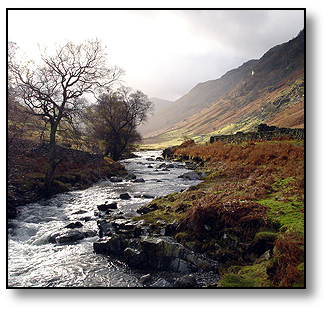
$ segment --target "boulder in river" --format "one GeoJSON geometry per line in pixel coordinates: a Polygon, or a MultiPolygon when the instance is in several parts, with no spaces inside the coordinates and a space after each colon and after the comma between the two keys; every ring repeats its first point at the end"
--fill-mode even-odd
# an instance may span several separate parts
{"type": "Polygon", "coordinates": [[[98,210],[103,211],[107,211],[109,209],[117,209],[117,202],[107,203],[106,201],[105,204],[102,204],[97,206],[98,210]]]}
{"type": "Polygon", "coordinates": [[[111,255],[123,255],[124,250],[126,246],[125,245],[125,237],[120,235],[114,235],[112,236],[99,239],[95,242],[94,243],[94,251],[102,254],[111,255]]]}
{"type": "Polygon", "coordinates": [[[117,177],[115,176],[110,178],[110,182],[122,182],[123,181],[122,177],[117,177]]]}
{"type": "Polygon", "coordinates": [[[192,172],[188,172],[183,174],[178,177],[181,178],[182,178],[190,180],[197,180],[201,177],[200,176],[197,172],[193,171],[192,172]]]}
{"type": "Polygon", "coordinates": [[[83,227],[83,224],[81,222],[77,221],[75,222],[70,223],[65,227],[67,228],[76,229],[74,228],[79,228],[83,227]]]}
{"type": "Polygon", "coordinates": [[[125,261],[128,265],[132,264],[131,266],[142,269],[145,268],[146,257],[143,251],[144,250],[134,249],[136,248],[126,247],[124,251],[124,257],[125,261]]]}
{"type": "Polygon", "coordinates": [[[120,194],[119,198],[120,196],[120,199],[127,200],[131,198],[131,196],[127,193],[124,193],[120,194]]]}
{"type": "Polygon", "coordinates": [[[97,234],[93,231],[88,231],[68,230],[64,230],[64,231],[57,233],[51,235],[49,239],[50,244],[51,243],[66,244],[71,244],[83,239],[89,237],[95,236],[97,234]]]}

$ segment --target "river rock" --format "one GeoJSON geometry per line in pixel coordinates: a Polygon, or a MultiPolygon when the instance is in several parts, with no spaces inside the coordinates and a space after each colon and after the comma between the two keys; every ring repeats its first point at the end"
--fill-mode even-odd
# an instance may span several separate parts
{"type": "Polygon", "coordinates": [[[77,211],[71,214],[74,214],[72,215],[79,214],[83,214],[87,212],[86,210],[81,209],[77,211]]]}
{"type": "Polygon", "coordinates": [[[120,194],[119,198],[120,196],[120,199],[127,200],[131,198],[131,196],[127,193],[124,193],[120,194]]]}
{"type": "Polygon", "coordinates": [[[134,183],[142,183],[146,181],[142,178],[139,178],[131,181],[134,183]]]}
{"type": "Polygon", "coordinates": [[[155,203],[150,203],[150,204],[143,206],[139,208],[138,208],[136,212],[142,215],[142,214],[146,214],[152,211],[154,211],[160,209],[160,206],[155,203]]]}
{"type": "Polygon", "coordinates": [[[77,221],[75,222],[70,223],[65,227],[67,228],[76,229],[74,228],[79,228],[83,227],[83,224],[81,222],[77,221]]]}
{"type": "Polygon", "coordinates": [[[110,178],[110,182],[122,182],[123,181],[122,177],[114,177],[116,176],[110,178]]]}
{"type": "Polygon", "coordinates": [[[108,204],[106,201],[105,204],[102,204],[97,206],[98,210],[102,211],[106,211],[110,209],[117,209],[117,202],[113,202],[108,204]]]}
{"type": "Polygon", "coordinates": [[[124,250],[126,247],[125,237],[124,237],[120,235],[114,235],[110,237],[101,238],[94,242],[93,247],[94,247],[94,251],[102,254],[109,255],[123,255],[124,250]]]}
{"type": "Polygon", "coordinates": [[[112,224],[109,220],[103,219],[101,219],[97,221],[97,223],[99,230],[99,237],[101,238],[105,236],[109,236],[113,234],[113,228],[112,224]]]}
{"type": "Polygon", "coordinates": [[[193,270],[192,269],[193,264],[189,263],[182,263],[180,260],[184,260],[188,254],[188,250],[180,244],[176,242],[173,238],[169,237],[156,237],[142,236],[140,239],[140,245],[146,256],[147,260],[147,264],[149,268],[164,270],[181,272],[193,270]],[[180,268],[180,261],[182,266],[180,268]]]}
{"type": "Polygon", "coordinates": [[[142,276],[139,281],[139,283],[144,284],[145,284],[151,281],[152,277],[151,278],[151,274],[147,274],[143,276],[142,276]]]}
{"type": "Polygon", "coordinates": [[[162,278],[161,278],[159,279],[154,283],[150,285],[150,287],[155,288],[169,288],[174,286],[169,282],[162,278]]]}
{"type": "Polygon", "coordinates": [[[164,148],[162,155],[164,159],[170,158],[172,155],[172,147],[170,147],[165,149],[164,148]]]}
{"type": "Polygon", "coordinates": [[[85,238],[94,236],[97,234],[93,231],[86,231],[84,232],[76,230],[69,230],[67,231],[63,231],[59,233],[52,234],[49,239],[50,244],[51,243],[68,244],[74,243],[85,238]]]}
{"type": "Polygon", "coordinates": [[[178,177],[181,178],[191,180],[197,180],[201,177],[200,176],[197,172],[193,171],[192,172],[188,172],[181,175],[178,177]]]}
{"type": "Polygon", "coordinates": [[[174,283],[174,287],[187,288],[194,288],[198,286],[195,276],[193,274],[189,274],[177,279],[174,283]]]}
{"type": "Polygon", "coordinates": [[[127,264],[135,268],[137,268],[141,269],[145,268],[146,258],[145,254],[144,254],[143,250],[139,250],[134,248],[128,247],[124,250],[124,259],[126,263],[127,264]]]}

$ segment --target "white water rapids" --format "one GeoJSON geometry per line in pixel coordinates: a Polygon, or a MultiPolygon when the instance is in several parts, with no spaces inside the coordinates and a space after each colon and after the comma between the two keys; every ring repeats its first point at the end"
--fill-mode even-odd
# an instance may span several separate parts
{"type": "Polygon", "coordinates": [[[181,174],[189,171],[180,163],[174,163],[174,167],[165,172],[158,166],[164,162],[156,161],[156,157],[161,156],[161,151],[137,152],[139,157],[122,161],[127,170],[144,179],[145,183],[133,183],[129,181],[118,182],[102,181],[85,190],[77,190],[57,195],[48,200],[44,200],[20,207],[18,217],[11,221],[8,237],[8,287],[139,287],[138,278],[135,273],[126,266],[124,262],[112,257],[95,254],[93,250],[93,243],[99,236],[86,238],[74,244],[53,244],[48,242],[50,236],[61,231],[70,223],[78,221],[83,224],[83,230],[98,232],[97,221],[99,212],[96,206],[112,200],[118,202],[118,208],[117,212],[128,218],[134,216],[138,208],[152,200],[141,195],[148,195],[157,197],[176,192],[196,184],[201,181],[178,178],[181,174]],[[128,200],[119,200],[119,195],[127,192],[132,198],[128,200]]]}

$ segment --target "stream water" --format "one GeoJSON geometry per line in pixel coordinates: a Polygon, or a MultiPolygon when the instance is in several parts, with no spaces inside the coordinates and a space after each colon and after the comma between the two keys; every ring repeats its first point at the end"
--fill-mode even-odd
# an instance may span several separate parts
{"type": "Polygon", "coordinates": [[[93,248],[93,243],[98,237],[97,235],[89,237],[72,244],[55,244],[49,243],[50,236],[61,231],[70,223],[80,221],[83,225],[83,230],[98,233],[97,221],[99,212],[96,205],[103,204],[107,201],[115,200],[118,204],[117,212],[127,218],[134,216],[138,208],[152,200],[148,197],[158,197],[182,190],[201,181],[178,178],[180,175],[190,171],[181,163],[172,163],[172,168],[164,170],[160,165],[164,163],[155,159],[161,155],[161,151],[137,152],[138,158],[128,159],[121,162],[129,172],[133,172],[138,179],[143,178],[146,182],[133,183],[132,181],[112,182],[108,180],[99,182],[85,190],[76,190],[56,195],[50,199],[19,207],[19,213],[16,219],[10,221],[8,237],[8,287],[140,287],[138,280],[141,273],[130,269],[124,262],[118,259],[94,253],[93,248]],[[119,195],[128,192],[132,199],[126,200],[121,200],[119,195]]]}

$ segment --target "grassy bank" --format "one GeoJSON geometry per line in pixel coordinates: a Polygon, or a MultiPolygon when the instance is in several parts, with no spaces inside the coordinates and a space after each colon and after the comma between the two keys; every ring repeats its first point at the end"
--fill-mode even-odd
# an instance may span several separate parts
{"type": "Polygon", "coordinates": [[[184,144],[182,148],[174,148],[173,158],[180,160],[198,162],[198,170],[205,172],[207,176],[202,183],[182,193],[175,193],[149,203],[153,211],[137,218],[155,223],[159,220],[177,220],[179,224],[175,239],[196,251],[205,252],[214,259],[225,264],[220,268],[221,279],[217,287],[304,287],[304,146],[302,141],[268,141],[266,142],[250,142],[239,144],[225,144],[218,142],[211,145],[184,144]]]}
{"type": "MultiPolygon", "coordinates": [[[[24,140],[13,140],[9,142],[8,153],[8,165],[7,169],[8,185],[8,196],[7,200],[8,208],[8,217],[15,217],[15,207],[32,202],[44,197],[41,190],[43,185],[48,163],[48,146],[39,144],[34,141],[24,140]]],[[[125,172],[124,167],[110,159],[103,159],[101,155],[91,154],[86,152],[58,146],[57,153],[58,164],[56,168],[54,181],[53,194],[67,191],[73,189],[83,189],[89,187],[95,182],[105,178],[125,172]]]]}

